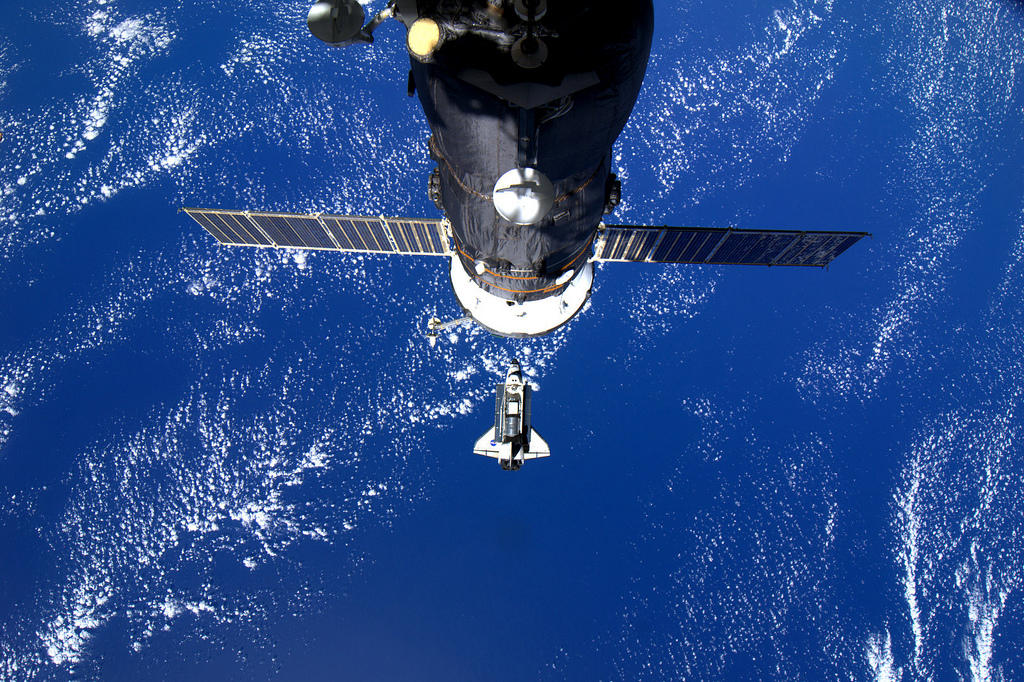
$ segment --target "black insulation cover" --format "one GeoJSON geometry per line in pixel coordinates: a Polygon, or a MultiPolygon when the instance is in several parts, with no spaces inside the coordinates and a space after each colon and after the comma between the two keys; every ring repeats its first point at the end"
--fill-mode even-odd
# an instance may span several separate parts
{"type": "MultiPolygon", "coordinates": [[[[590,246],[602,217],[611,181],[611,147],[625,125],[640,90],[649,55],[653,25],[652,0],[588,2],[549,0],[547,12],[540,22],[551,35],[543,38],[549,54],[542,66],[530,70],[516,65],[506,47],[470,31],[444,42],[427,65],[411,59],[413,78],[431,131],[430,152],[439,165],[442,203],[453,228],[454,242],[465,267],[484,289],[507,300],[536,300],[556,294],[568,284],[556,285],[555,280],[566,270],[579,268],[591,254],[590,246]],[[556,204],[539,223],[522,226],[510,223],[496,213],[490,196],[497,178],[516,166],[535,166],[555,184],[556,204]],[[473,265],[484,260],[486,271],[478,276],[473,265]]],[[[480,3],[418,1],[419,16],[466,16],[483,11],[480,3]]],[[[518,22],[508,2],[504,20],[513,31],[518,22]]]]}

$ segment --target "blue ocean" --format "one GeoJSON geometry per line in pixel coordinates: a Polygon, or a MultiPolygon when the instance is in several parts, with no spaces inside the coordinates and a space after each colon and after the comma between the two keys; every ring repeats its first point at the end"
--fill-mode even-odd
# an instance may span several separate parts
{"type": "Polygon", "coordinates": [[[330,50],[308,33],[303,2],[44,0],[7,10],[0,46],[0,674],[2,680],[936,680],[1024,680],[1024,455],[1024,5],[1013,0],[759,0],[737,3],[656,0],[654,44],[643,90],[614,154],[624,193],[615,223],[871,232],[827,269],[603,263],[597,267],[592,299],[571,324],[544,338],[509,341],[469,325],[451,328],[431,347],[426,320],[460,316],[442,258],[223,247],[178,209],[184,206],[440,218],[427,194],[428,130],[417,100],[406,96],[408,61],[401,24],[385,22],[372,45],[330,50]],[[473,441],[493,423],[493,391],[514,356],[533,387],[533,423],[553,452],[512,474],[472,452],[473,441]]]}

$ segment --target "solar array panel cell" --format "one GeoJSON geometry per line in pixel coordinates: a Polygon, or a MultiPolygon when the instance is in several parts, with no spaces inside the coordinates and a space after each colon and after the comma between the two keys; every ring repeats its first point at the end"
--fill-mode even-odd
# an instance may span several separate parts
{"type": "Polygon", "coordinates": [[[400,250],[409,253],[419,253],[428,254],[443,251],[443,246],[439,232],[428,223],[423,221],[388,219],[387,223],[400,250]]]}
{"type": "Polygon", "coordinates": [[[644,260],[658,238],[659,230],[647,228],[636,228],[615,226],[606,229],[606,241],[604,247],[604,253],[608,254],[607,260],[618,260],[633,261],[644,260]]]}
{"type": "Polygon", "coordinates": [[[273,241],[265,234],[244,215],[237,212],[225,211],[204,211],[192,209],[186,209],[187,213],[197,221],[222,243],[236,245],[248,245],[271,246],[273,241]]]}
{"type": "Polygon", "coordinates": [[[662,262],[698,264],[732,264],[810,266],[823,267],[867,234],[850,232],[808,232],[785,230],[752,230],[688,227],[666,227],[662,228],[617,226],[605,226],[602,239],[597,240],[595,258],[601,261],[662,262]]]}
{"type": "Polygon", "coordinates": [[[299,248],[309,248],[330,249],[334,248],[334,244],[316,217],[307,215],[296,215],[250,212],[247,216],[274,240],[275,245],[299,248]]]}
{"type": "Polygon", "coordinates": [[[352,216],[321,216],[322,221],[333,235],[341,250],[386,253],[392,253],[396,251],[383,231],[383,221],[379,218],[352,216]]]}
{"type": "Polygon", "coordinates": [[[216,209],[185,208],[185,212],[209,232],[222,244],[333,250],[346,251],[432,255],[450,255],[451,251],[442,222],[437,220],[310,214],[229,211],[216,209]]]}
{"type": "Polygon", "coordinates": [[[689,230],[664,230],[664,235],[659,245],[651,257],[652,261],[663,262],[702,263],[715,250],[728,230],[721,229],[696,232],[689,230]]]}
{"type": "Polygon", "coordinates": [[[708,262],[727,264],[774,264],[778,255],[794,242],[794,234],[787,232],[772,232],[760,231],[754,232],[732,231],[728,235],[721,246],[708,262]]]}

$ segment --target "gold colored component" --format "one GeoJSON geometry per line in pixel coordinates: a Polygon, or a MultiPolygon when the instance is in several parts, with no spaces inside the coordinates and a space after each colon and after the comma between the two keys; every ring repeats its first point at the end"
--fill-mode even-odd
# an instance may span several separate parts
{"type": "Polygon", "coordinates": [[[437,47],[440,41],[440,28],[435,20],[427,18],[419,18],[410,27],[407,34],[407,46],[410,53],[415,57],[421,59],[428,58],[437,47]]]}

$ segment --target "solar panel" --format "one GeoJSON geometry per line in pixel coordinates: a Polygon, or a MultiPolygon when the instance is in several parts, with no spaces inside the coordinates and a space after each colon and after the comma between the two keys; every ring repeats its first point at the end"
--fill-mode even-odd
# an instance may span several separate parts
{"type": "Polygon", "coordinates": [[[384,225],[383,220],[378,218],[354,216],[323,216],[321,219],[335,240],[340,250],[383,253],[392,253],[396,251],[391,242],[383,231],[384,225]]]}
{"type": "Polygon", "coordinates": [[[443,241],[442,236],[436,229],[432,229],[422,221],[388,219],[387,222],[396,243],[400,251],[408,253],[437,253],[443,250],[443,241]]]}
{"type": "Polygon", "coordinates": [[[185,208],[185,212],[224,245],[312,249],[374,253],[388,253],[430,255],[451,255],[447,228],[441,220],[334,215],[235,211],[219,209],[185,208]]]}
{"type": "Polygon", "coordinates": [[[644,260],[657,240],[659,230],[647,228],[607,228],[606,233],[605,252],[609,260],[637,261],[644,260]]]}
{"type": "Polygon", "coordinates": [[[740,264],[778,266],[811,266],[824,267],[868,233],[860,232],[802,231],[780,230],[749,230],[729,228],[604,226],[595,243],[595,260],[602,261],[678,263],[699,264],[740,264]]]}
{"type": "Polygon", "coordinates": [[[272,246],[271,240],[250,221],[243,215],[222,211],[208,211],[193,214],[189,209],[185,209],[190,215],[219,241],[226,244],[247,244],[263,246],[272,246]]]}

